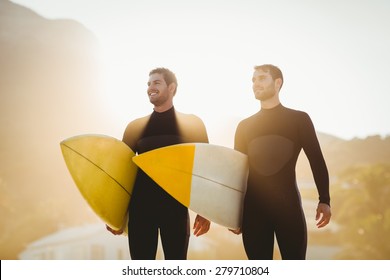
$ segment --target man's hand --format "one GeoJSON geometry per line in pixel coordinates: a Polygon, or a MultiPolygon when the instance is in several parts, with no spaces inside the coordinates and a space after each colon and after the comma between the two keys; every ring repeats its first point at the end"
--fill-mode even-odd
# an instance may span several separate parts
{"type": "Polygon", "coordinates": [[[242,233],[242,232],[241,228],[237,228],[239,229],[230,229],[228,230],[237,235],[238,235],[242,233]]]}
{"type": "Polygon", "coordinates": [[[316,215],[317,227],[320,228],[324,227],[330,222],[331,214],[331,209],[329,205],[325,203],[319,203],[316,211],[316,215]]]}
{"type": "Polygon", "coordinates": [[[112,228],[107,225],[106,224],[106,229],[111,232],[111,233],[115,235],[119,235],[123,234],[124,230],[123,232],[123,229],[117,230],[112,229],[112,228]]]}
{"type": "Polygon", "coordinates": [[[199,236],[204,234],[208,232],[210,228],[210,221],[206,219],[199,215],[197,215],[195,219],[194,225],[193,227],[195,236],[199,236]]]}

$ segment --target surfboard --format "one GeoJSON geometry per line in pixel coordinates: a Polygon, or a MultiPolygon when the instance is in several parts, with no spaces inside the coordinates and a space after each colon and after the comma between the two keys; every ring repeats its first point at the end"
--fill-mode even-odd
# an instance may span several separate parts
{"type": "Polygon", "coordinates": [[[162,188],[178,201],[196,213],[214,222],[231,229],[238,229],[241,225],[242,219],[243,203],[246,190],[248,174],[248,160],[246,155],[232,149],[225,147],[216,145],[201,143],[186,143],[159,148],[133,157],[133,162],[147,174],[162,188]]]}
{"type": "Polygon", "coordinates": [[[66,139],[60,143],[63,156],[68,169],[78,189],[89,205],[93,210],[107,225],[116,230],[124,228],[127,233],[127,211],[138,167],[133,163],[132,159],[135,154],[125,143],[115,138],[103,135],[80,135],[66,139]]]}

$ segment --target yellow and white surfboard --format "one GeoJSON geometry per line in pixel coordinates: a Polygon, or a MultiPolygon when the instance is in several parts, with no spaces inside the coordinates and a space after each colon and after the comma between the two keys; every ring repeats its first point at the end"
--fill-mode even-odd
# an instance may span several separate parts
{"type": "Polygon", "coordinates": [[[126,144],[121,141],[111,137],[102,135],[80,135],[65,140],[60,143],[62,153],[69,171],[76,185],[83,196],[93,210],[107,225],[116,230],[123,228],[127,229],[127,211],[137,171],[137,167],[132,160],[134,153],[126,144]]]}
{"type": "Polygon", "coordinates": [[[247,156],[235,150],[220,146],[202,143],[190,143],[169,146],[153,150],[133,157],[134,163],[153,179],[161,187],[182,204],[195,212],[212,221],[221,225],[235,230],[241,226],[244,196],[246,191],[248,172],[248,161],[247,156]]]}

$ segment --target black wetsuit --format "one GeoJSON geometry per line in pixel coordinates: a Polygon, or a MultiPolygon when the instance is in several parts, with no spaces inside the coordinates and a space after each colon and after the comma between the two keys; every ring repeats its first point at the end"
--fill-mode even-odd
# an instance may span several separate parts
{"type": "MultiPolygon", "coordinates": [[[[189,225],[189,218],[188,209],[173,198],[161,188],[147,175],[143,171],[139,169],[136,179],[129,207],[129,221],[128,225],[129,233],[129,242],[130,254],[132,259],[155,259],[157,250],[158,236],[160,234],[165,259],[186,259],[190,232],[189,225]]],[[[154,111],[149,118],[143,131],[137,139],[135,147],[132,147],[136,153],[140,154],[154,149],[170,145],[199,140],[199,139],[184,136],[178,124],[177,115],[173,108],[165,112],[159,113],[154,111]]],[[[207,138],[200,141],[207,142],[207,138]]],[[[203,135],[203,131],[198,132],[203,135]]]]}
{"type": "Polygon", "coordinates": [[[237,128],[235,138],[235,149],[248,155],[250,168],[249,172],[247,193],[245,199],[242,231],[245,250],[249,259],[273,259],[274,235],[276,236],[279,248],[283,259],[305,259],[307,246],[307,229],[299,192],[297,187],[295,169],[297,159],[302,147],[309,160],[319,195],[320,202],[330,204],[328,171],[321,151],[311,119],[306,113],[290,109],[280,105],[272,109],[262,109],[257,113],[242,121],[237,128]]]}

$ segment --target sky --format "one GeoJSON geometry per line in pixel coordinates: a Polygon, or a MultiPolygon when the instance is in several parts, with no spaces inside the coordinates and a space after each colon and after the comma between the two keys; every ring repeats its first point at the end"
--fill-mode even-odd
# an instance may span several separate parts
{"type": "Polygon", "coordinates": [[[237,122],[255,113],[260,109],[260,104],[253,96],[251,81],[254,65],[269,63],[279,66],[284,74],[284,83],[280,96],[283,105],[309,113],[317,130],[345,139],[362,138],[373,135],[390,136],[390,86],[388,79],[390,60],[390,0],[295,0],[199,0],[195,1],[173,0],[146,0],[140,1],[124,0],[12,0],[49,19],[73,19],[83,24],[97,36],[101,49],[102,68],[104,72],[104,89],[99,97],[115,123],[122,129],[133,119],[151,113],[152,107],[146,96],[146,86],[149,71],[156,67],[167,67],[176,73],[179,85],[174,105],[178,111],[197,114],[205,122],[211,141],[231,146],[237,122]],[[217,136],[227,132],[228,139],[222,140],[217,136]]]}

